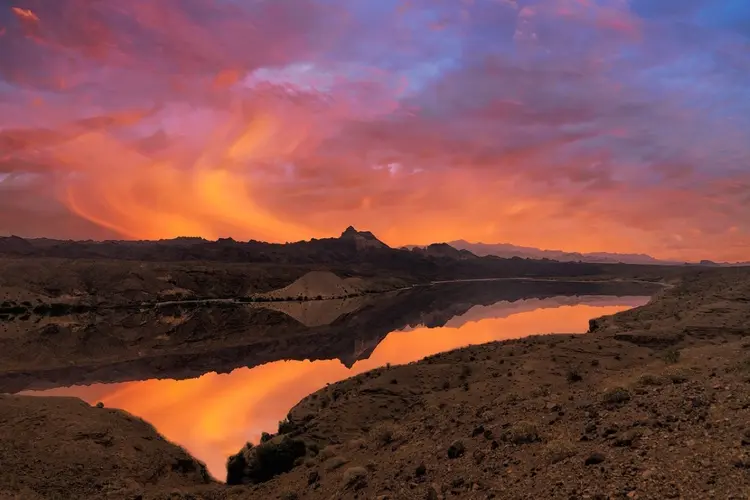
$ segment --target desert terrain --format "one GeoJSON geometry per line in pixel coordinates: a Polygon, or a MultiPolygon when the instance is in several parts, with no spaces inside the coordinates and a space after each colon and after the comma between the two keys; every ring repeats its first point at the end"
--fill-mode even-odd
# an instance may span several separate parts
{"type": "Polygon", "coordinates": [[[0,238],[0,316],[67,314],[114,308],[143,308],[171,302],[311,300],[341,298],[394,290],[439,281],[498,278],[584,279],[588,280],[635,279],[662,281],[677,278],[685,268],[678,266],[604,264],[480,256],[441,243],[411,250],[389,248],[371,233],[348,228],[339,237],[284,244],[227,240],[211,241],[193,238],[158,241],[87,241],[27,240],[16,237],[0,238]]]}
{"type": "MultiPolygon", "coordinates": [[[[408,365],[384,367],[329,386],[303,399],[262,445],[248,446],[228,459],[228,486],[209,479],[197,461],[163,439],[152,428],[120,410],[94,407],[69,399],[5,396],[1,399],[5,474],[0,479],[0,493],[9,498],[390,498],[746,498],[749,493],[750,402],[744,395],[750,379],[750,339],[745,339],[750,312],[750,270],[681,268],[663,279],[674,286],[660,288],[647,306],[591,321],[587,335],[547,335],[475,346],[444,353],[408,365]],[[34,440],[15,438],[33,429],[34,440]],[[50,450],[77,450],[69,454],[50,450]]],[[[274,313],[302,325],[287,312],[258,309],[274,313]]]]}

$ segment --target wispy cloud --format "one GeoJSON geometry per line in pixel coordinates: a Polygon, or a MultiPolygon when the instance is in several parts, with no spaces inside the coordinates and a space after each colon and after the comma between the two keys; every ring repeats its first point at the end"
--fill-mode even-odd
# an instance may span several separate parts
{"type": "Polygon", "coordinates": [[[400,1],[331,3],[320,0],[271,1],[181,0],[113,2],[21,0],[0,7],[0,231],[33,236],[150,238],[190,234],[283,241],[331,234],[351,223],[366,227],[394,245],[461,238],[584,251],[598,250],[639,252],[678,258],[750,259],[750,217],[746,211],[750,181],[750,3],[739,1],[544,0],[400,1]]]}

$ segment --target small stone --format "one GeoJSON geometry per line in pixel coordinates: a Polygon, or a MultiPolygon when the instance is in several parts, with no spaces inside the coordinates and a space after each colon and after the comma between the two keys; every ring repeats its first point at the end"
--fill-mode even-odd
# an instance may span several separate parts
{"type": "Polygon", "coordinates": [[[586,465],[597,465],[602,463],[605,461],[605,457],[602,453],[594,452],[587,457],[584,463],[586,465]]]}
{"type": "Polygon", "coordinates": [[[104,406],[103,402],[97,402],[96,404],[96,408],[104,408],[104,406]]]}
{"type": "Polygon", "coordinates": [[[473,456],[474,462],[478,465],[480,465],[484,460],[486,455],[485,454],[482,450],[477,449],[473,452],[473,456]]]}
{"type": "Polygon", "coordinates": [[[426,473],[426,467],[424,463],[422,463],[416,468],[415,472],[415,476],[417,477],[421,477],[425,475],[426,473]]]}
{"type": "Polygon", "coordinates": [[[644,479],[648,479],[654,475],[654,470],[650,469],[648,469],[641,474],[641,477],[644,479]]]}
{"type": "Polygon", "coordinates": [[[455,459],[460,457],[464,455],[465,451],[465,447],[462,441],[457,440],[452,443],[448,449],[447,453],[449,459],[455,459]]]}
{"type": "Polygon", "coordinates": [[[318,482],[320,478],[320,476],[318,472],[313,470],[308,475],[308,485],[310,485],[314,484],[318,482]]]}

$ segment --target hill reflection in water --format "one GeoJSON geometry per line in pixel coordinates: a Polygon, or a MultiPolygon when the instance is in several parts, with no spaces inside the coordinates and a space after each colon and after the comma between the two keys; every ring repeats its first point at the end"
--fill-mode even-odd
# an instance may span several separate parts
{"type": "Polygon", "coordinates": [[[493,304],[473,306],[446,321],[444,310],[425,311],[420,325],[403,327],[387,334],[373,346],[361,345],[362,352],[354,352],[354,362],[349,367],[339,359],[297,360],[277,360],[249,368],[239,368],[224,374],[210,373],[184,380],[148,380],[52,389],[33,393],[41,395],[62,395],[79,397],[93,404],[101,400],[107,407],[121,408],[150,422],[168,439],[181,445],[198,458],[205,461],[211,473],[218,479],[224,479],[226,458],[237,451],[246,441],[257,442],[262,431],[275,432],[278,423],[299,400],[328,384],[389,363],[398,364],[412,362],[436,353],[468,345],[552,332],[581,333],[586,331],[590,318],[611,314],[644,304],[649,300],[649,296],[561,296],[497,302],[493,304]],[[443,326],[427,327],[436,317],[443,326]]]}

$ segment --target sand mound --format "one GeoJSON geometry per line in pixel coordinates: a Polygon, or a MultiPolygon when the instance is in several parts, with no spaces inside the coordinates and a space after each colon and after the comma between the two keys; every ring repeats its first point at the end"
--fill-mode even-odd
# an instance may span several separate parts
{"type": "Polygon", "coordinates": [[[284,313],[293,318],[302,324],[310,328],[331,324],[338,318],[343,315],[353,312],[362,307],[365,301],[364,296],[344,299],[316,300],[312,301],[292,302],[263,303],[261,307],[284,313]]]}
{"type": "Polygon", "coordinates": [[[323,271],[314,271],[306,274],[286,287],[262,294],[257,294],[256,297],[271,299],[314,299],[318,298],[325,299],[341,298],[362,293],[366,290],[366,282],[360,278],[347,278],[343,279],[331,272],[323,271]]]}

